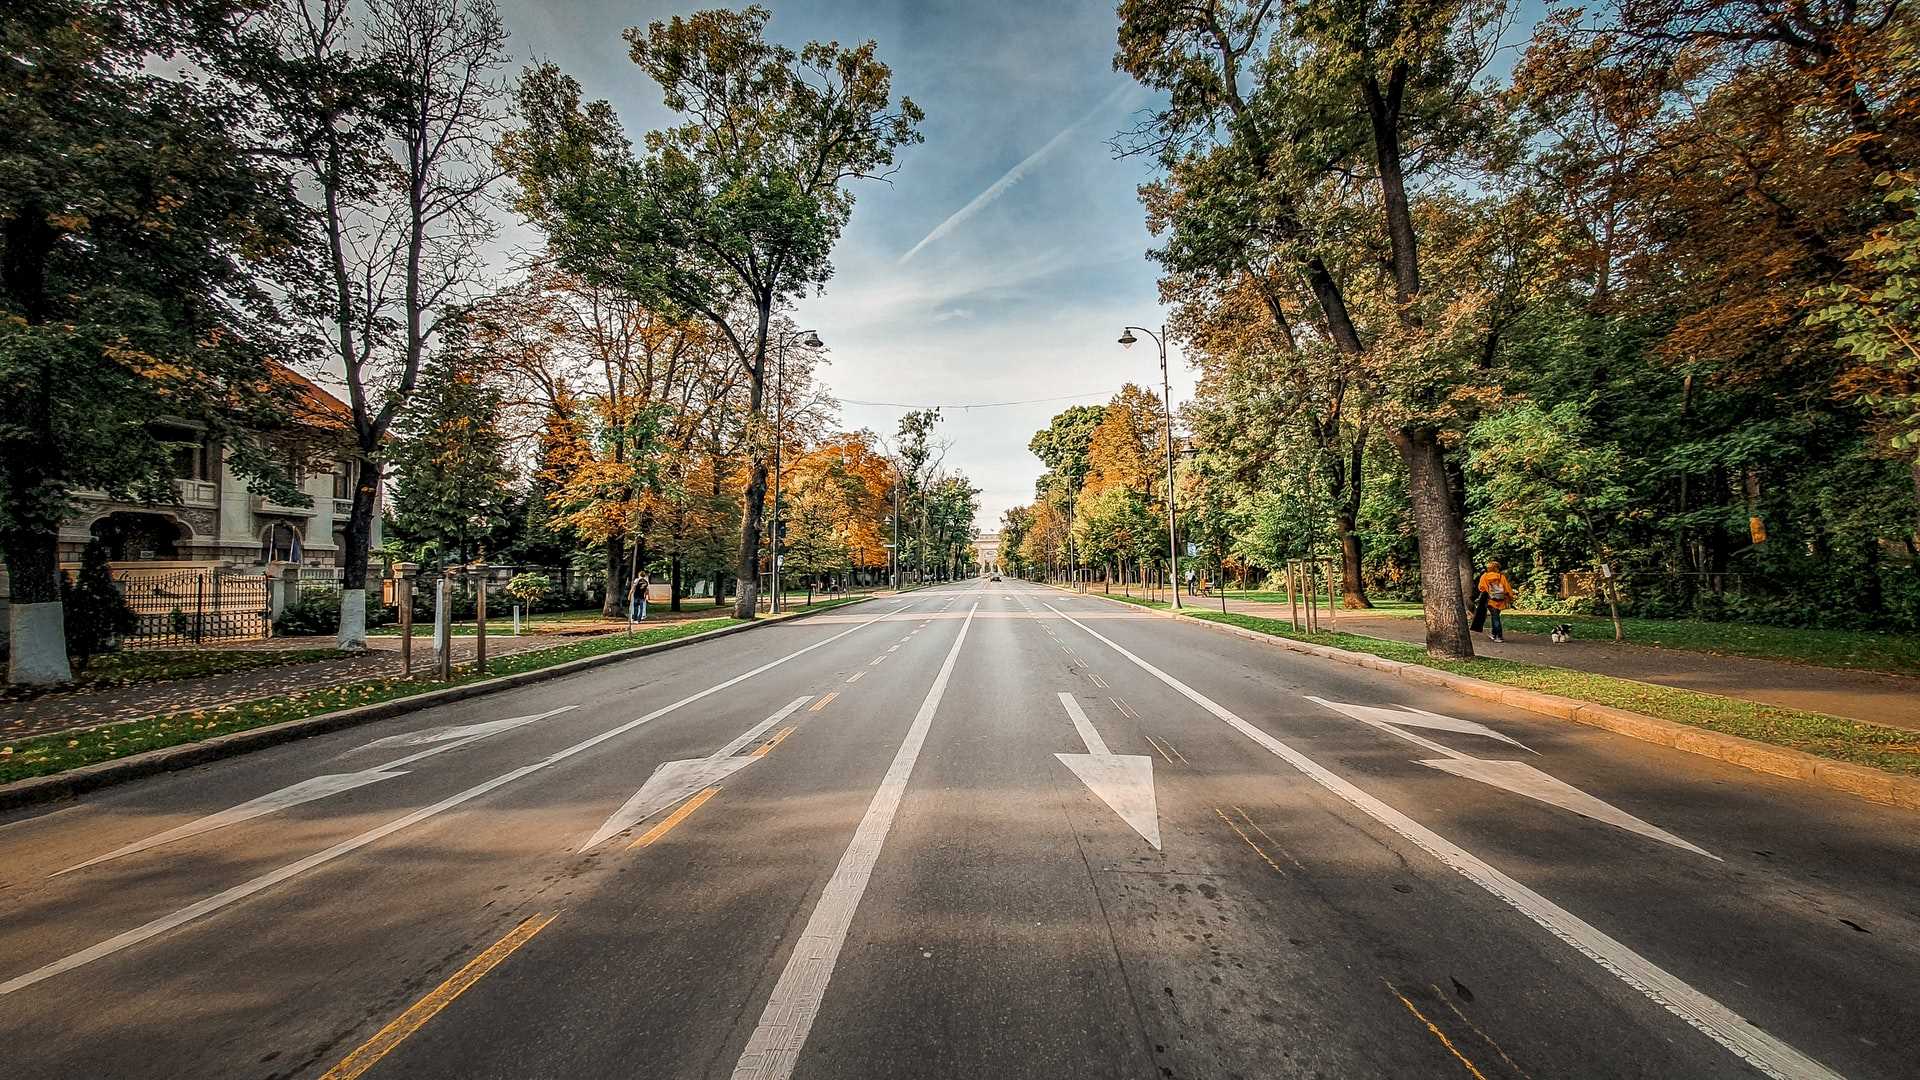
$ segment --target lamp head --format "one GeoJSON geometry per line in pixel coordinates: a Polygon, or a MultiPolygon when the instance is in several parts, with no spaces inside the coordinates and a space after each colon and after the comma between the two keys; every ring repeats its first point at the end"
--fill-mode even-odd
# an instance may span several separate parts
{"type": "Polygon", "coordinates": [[[809,331],[807,338],[802,343],[809,348],[820,348],[824,346],[823,342],[816,331],[809,331]]]}
{"type": "Polygon", "coordinates": [[[1124,331],[1117,342],[1125,348],[1130,348],[1138,340],[1133,334],[1130,329],[1124,331]]]}

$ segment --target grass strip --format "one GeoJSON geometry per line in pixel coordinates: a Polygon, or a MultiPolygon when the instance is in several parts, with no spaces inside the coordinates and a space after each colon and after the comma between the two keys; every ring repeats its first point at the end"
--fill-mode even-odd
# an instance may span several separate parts
{"type": "Polygon", "coordinates": [[[1313,643],[1447,671],[1513,687],[1582,700],[1843,761],[1872,766],[1903,775],[1920,775],[1920,733],[1817,713],[1519,661],[1481,658],[1465,662],[1430,659],[1422,646],[1344,633],[1294,631],[1283,621],[1236,613],[1191,609],[1188,616],[1223,623],[1273,636],[1313,643]]]}
{"type": "Polygon", "coordinates": [[[450,683],[424,677],[387,677],[197,709],[185,710],[74,732],[32,737],[0,745],[0,783],[35,777],[148,751],[353,707],[368,705],[444,687],[494,679],[619,650],[664,642],[736,624],[732,618],[716,618],[654,627],[634,634],[611,634],[489,660],[489,670],[484,676],[474,673],[470,664],[458,666],[450,683]]]}
{"type": "Polygon", "coordinates": [[[333,648],[301,648],[270,650],[225,650],[221,649],[128,651],[97,656],[76,674],[75,682],[52,688],[8,687],[4,697],[15,699],[53,693],[88,692],[149,682],[206,677],[339,657],[339,653],[333,648]]]}
{"type": "MultiPolygon", "coordinates": [[[[1790,662],[1847,670],[1859,670],[1920,676],[1920,636],[1856,630],[1797,628],[1697,620],[1624,617],[1621,624],[1626,643],[1682,651],[1790,662]]],[[[1506,612],[1502,620],[1508,630],[1545,635],[1556,625],[1567,624],[1574,639],[1613,641],[1612,621],[1604,616],[1506,612]]],[[[1412,602],[1380,601],[1370,610],[1341,614],[1378,615],[1406,618],[1423,617],[1423,607],[1412,602]]],[[[1229,599],[1286,603],[1285,593],[1233,592],[1229,599]]]]}

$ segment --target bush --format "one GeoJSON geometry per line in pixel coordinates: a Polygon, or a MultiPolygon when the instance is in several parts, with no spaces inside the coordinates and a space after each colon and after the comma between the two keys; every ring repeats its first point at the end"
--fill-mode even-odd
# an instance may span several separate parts
{"type": "Polygon", "coordinates": [[[96,540],[88,543],[83,553],[81,569],[73,579],[62,577],[61,585],[67,651],[71,662],[82,669],[91,657],[117,648],[121,638],[134,633],[139,618],[112,580],[105,547],[96,540]]]}
{"type": "Polygon", "coordinates": [[[338,594],[330,589],[309,588],[302,590],[297,600],[287,606],[274,621],[276,634],[284,636],[314,635],[332,633],[338,629],[340,610],[338,594]]]}

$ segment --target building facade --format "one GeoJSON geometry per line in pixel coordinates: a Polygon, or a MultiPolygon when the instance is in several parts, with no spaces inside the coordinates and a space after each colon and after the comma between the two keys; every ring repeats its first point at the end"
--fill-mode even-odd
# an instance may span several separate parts
{"type": "MultiPolygon", "coordinates": [[[[342,564],[356,463],[303,450],[289,466],[309,505],[285,504],[255,490],[231,466],[225,447],[190,425],[158,421],[152,426],[180,446],[174,454],[172,481],[177,500],[169,503],[143,503],[114,500],[102,491],[76,490],[73,499],[75,510],[59,531],[61,564],[77,567],[86,544],[96,539],[105,544],[114,569],[244,568],[256,572],[287,567],[324,571],[342,564]]],[[[299,424],[307,430],[347,429],[347,405],[300,375],[281,368],[276,375],[295,384],[300,396],[299,424]]],[[[376,506],[371,546],[382,544],[380,507],[376,506]]]]}

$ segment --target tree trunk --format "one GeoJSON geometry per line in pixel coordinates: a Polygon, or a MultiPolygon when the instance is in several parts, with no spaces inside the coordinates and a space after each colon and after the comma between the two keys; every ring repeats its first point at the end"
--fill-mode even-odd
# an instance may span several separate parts
{"type": "Polygon", "coordinates": [[[1368,426],[1361,424],[1349,448],[1342,504],[1336,512],[1335,525],[1342,561],[1343,607],[1352,610],[1368,609],[1372,606],[1364,591],[1363,569],[1364,545],[1355,530],[1363,495],[1365,446],[1368,426]]]}
{"type": "Polygon", "coordinates": [[[1391,437],[1407,468],[1412,508],[1417,532],[1428,654],[1439,659],[1471,659],[1474,655],[1452,541],[1455,520],[1438,432],[1422,426],[1397,429],[1391,437]]]}
{"type": "Polygon", "coordinates": [[[607,619],[622,619],[626,617],[625,599],[627,595],[629,581],[625,537],[616,535],[605,540],[602,545],[605,571],[606,586],[603,601],[602,616],[607,619]]]}
{"type": "Polygon", "coordinates": [[[725,587],[727,575],[725,570],[716,570],[714,574],[714,606],[718,608],[725,605],[725,587]]]}
{"type": "Polygon", "coordinates": [[[1445,470],[1448,500],[1448,540],[1460,582],[1461,593],[1464,604],[1477,595],[1478,578],[1466,536],[1466,479],[1464,469],[1458,458],[1446,458],[1443,450],[1441,462],[1445,470]]]}
{"type": "Polygon", "coordinates": [[[1375,147],[1397,299],[1402,308],[1402,319],[1410,324],[1418,322],[1414,313],[1406,309],[1420,290],[1415,234],[1404,177],[1398,123],[1408,71],[1404,63],[1395,63],[1385,89],[1371,76],[1363,84],[1375,147]]]}
{"type": "Polygon", "coordinates": [[[341,601],[336,647],[345,651],[358,651],[366,649],[366,586],[370,556],[371,528],[376,508],[380,468],[372,455],[363,446],[357,464],[349,517],[344,536],[343,578],[341,588],[341,601]]]}
{"type": "Polygon", "coordinates": [[[670,610],[679,613],[682,609],[682,573],[681,556],[676,552],[670,559],[670,610]]]}
{"type": "MultiPolygon", "coordinates": [[[[71,681],[72,673],[67,654],[58,565],[58,531],[65,488],[63,457],[52,427],[53,396],[56,390],[51,360],[40,358],[37,384],[11,410],[25,423],[9,424],[0,443],[0,493],[9,508],[6,528],[0,531],[0,556],[4,557],[10,580],[8,683],[46,686],[71,681]]],[[[49,233],[43,214],[30,205],[26,211],[38,219],[9,222],[0,273],[10,294],[32,300],[43,295],[44,261],[23,247],[49,233]]],[[[27,317],[37,323],[35,310],[27,317]]]]}
{"type": "MultiPolygon", "coordinates": [[[[735,619],[752,619],[756,615],[760,542],[769,477],[768,464],[758,440],[749,440],[749,449],[752,459],[749,483],[743,497],[741,536],[735,567],[737,590],[734,612],[735,619]]],[[[772,302],[772,297],[765,297],[760,304],[754,357],[750,369],[749,422],[757,421],[764,414],[766,352],[772,302]]]]}

